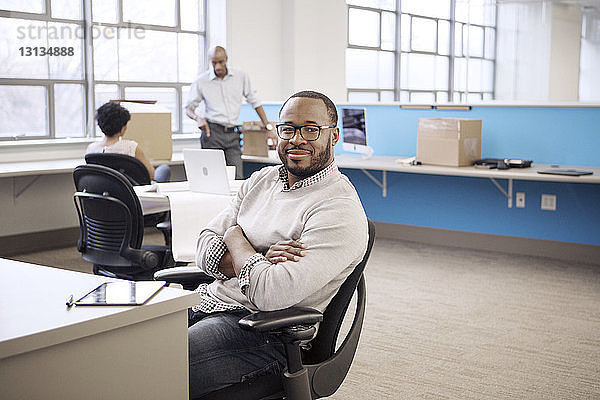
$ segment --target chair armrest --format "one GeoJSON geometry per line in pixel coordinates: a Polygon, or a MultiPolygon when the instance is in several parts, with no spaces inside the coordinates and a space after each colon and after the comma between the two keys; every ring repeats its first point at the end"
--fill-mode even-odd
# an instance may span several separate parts
{"type": "Polygon", "coordinates": [[[287,309],[264,312],[262,311],[251,314],[241,319],[239,323],[242,328],[249,330],[254,330],[260,332],[267,332],[278,331],[287,328],[291,328],[295,326],[299,326],[314,325],[318,322],[322,321],[323,317],[322,313],[314,309],[306,307],[293,307],[287,309]]]}
{"type": "Polygon", "coordinates": [[[208,283],[213,282],[214,278],[206,274],[195,266],[192,267],[177,267],[164,269],[154,272],[154,279],[164,281],[168,283],[178,283],[183,284],[184,288],[197,286],[202,283],[208,283]]]}
{"type": "Polygon", "coordinates": [[[135,249],[128,247],[121,250],[121,255],[125,258],[131,261],[140,266],[144,269],[150,271],[157,268],[163,260],[165,255],[163,251],[155,251],[144,249],[135,249]]]}

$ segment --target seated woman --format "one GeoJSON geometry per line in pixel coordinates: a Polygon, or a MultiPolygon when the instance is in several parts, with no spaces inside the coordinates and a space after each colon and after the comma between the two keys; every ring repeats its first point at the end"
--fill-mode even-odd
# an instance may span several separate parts
{"type": "Polygon", "coordinates": [[[86,154],[91,153],[116,153],[128,155],[136,158],[142,162],[148,171],[151,178],[157,182],[168,182],[170,179],[170,167],[167,165],[161,165],[155,169],[147,158],[137,142],[123,138],[127,128],[127,124],[131,117],[129,111],[115,102],[108,102],[98,108],[96,116],[98,125],[105,136],[101,141],[91,143],[86,150],[86,154]]]}

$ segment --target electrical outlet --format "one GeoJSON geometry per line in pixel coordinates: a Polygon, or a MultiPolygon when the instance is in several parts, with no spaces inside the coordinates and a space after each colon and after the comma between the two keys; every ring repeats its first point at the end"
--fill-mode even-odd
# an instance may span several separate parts
{"type": "Polygon", "coordinates": [[[525,193],[523,192],[516,192],[515,203],[516,207],[519,208],[525,208],[525,193]]]}
{"type": "Polygon", "coordinates": [[[541,197],[541,209],[544,210],[548,210],[555,211],[556,209],[557,204],[556,195],[550,194],[542,194],[541,197]]]}

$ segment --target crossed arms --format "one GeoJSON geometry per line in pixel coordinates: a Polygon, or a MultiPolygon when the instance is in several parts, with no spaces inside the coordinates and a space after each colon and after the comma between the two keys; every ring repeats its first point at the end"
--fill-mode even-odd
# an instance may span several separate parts
{"type": "Polygon", "coordinates": [[[209,223],[199,236],[196,257],[196,266],[218,279],[211,284],[213,294],[226,296],[223,301],[234,301],[252,310],[270,311],[297,305],[319,308],[326,305],[341,283],[363,256],[366,248],[367,238],[366,218],[358,199],[344,194],[337,185],[328,185],[316,196],[311,196],[310,192],[282,193],[272,188],[273,174],[257,173],[247,180],[229,206],[209,223]]]}

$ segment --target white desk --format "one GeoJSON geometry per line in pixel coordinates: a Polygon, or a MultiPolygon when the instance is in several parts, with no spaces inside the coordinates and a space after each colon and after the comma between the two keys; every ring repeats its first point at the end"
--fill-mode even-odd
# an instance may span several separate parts
{"type": "MultiPolygon", "coordinates": [[[[68,159],[43,160],[31,161],[9,162],[0,162],[0,178],[9,177],[42,175],[65,174],[71,174],[76,166],[86,164],[84,158],[75,159],[72,158],[68,159]]],[[[152,161],[152,165],[183,165],[183,152],[174,152],[171,160],[158,160],[152,161]]],[[[255,161],[255,158],[264,159],[260,157],[248,156],[243,155],[242,159],[246,161],[255,161]]]]}
{"type": "MultiPolygon", "coordinates": [[[[395,160],[406,157],[386,156],[374,156],[368,159],[363,159],[360,155],[348,154],[336,154],[335,159],[340,168],[360,169],[377,185],[382,189],[382,196],[387,197],[387,171],[396,172],[439,175],[489,178],[494,184],[508,199],[508,206],[512,208],[512,186],[513,180],[526,180],[575,183],[600,183],[600,167],[561,166],[561,168],[574,168],[593,171],[593,175],[581,176],[566,176],[537,174],[538,170],[551,168],[549,164],[533,164],[531,168],[502,170],[492,169],[481,169],[473,167],[448,167],[428,165],[411,166],[399,164],[395,160]],[[380,181],[367,170],[375,170],[382,171],[382,176],[380,181]],[[507,187],[505,190],[495,179],[507,179],[507,187]]],[[[77,165],[84,164],[85,160],[66,159],[60,160],[0,163],[0,177],[70,173],[77,165]]],[[[272,164],[281,164],[276,151],[271,151],[268,157],[263,157],[242,155],[242,161],[272,164]]],[[[172,160],[156,162],[162,164],[178,165],[183,164],[183,153],[173,153],[172,160]]]]}
{"type": "MultiPolygon", "coordinates": [[[[196,244],[200,231],[206,226],[208,222],[226,207],[232,199],[232,195],[221,195],[201,193],[195,193],[187,190],[170,192],[168,187],[179,184],[176,182],[156,184],[163,192],[149,191],[154,185],[133,187],[140,200],[144,214],[171,210],[171,228],[172,240],[171,245],[173,257],[176,261],[191,262],[195,261],[196,244]]],[[[231,181],[232,189],[241,187],[241,181],[231,181]]]]}
{"type": "Polygon", "coordinates": [[[170,211],[170,206],[168,198],[164,194],[154,191],[154,185],[143,185],[141,186],[134,186],[133,188],[140,201],[140,204],[142,208],[142,213],[145,215],[156,213],[170,211]]]}
{"type": "Polygon", "coordinates": [[[78,399],[83,398],[188,399],[188,363],[187,308],[196,303],[194,292],[163,287],[146,305],[131,307],[95,307],[75,306],[69,309],[64,305],[69,294],[82,295],[109,278],[8,260],[0,259],[0,378],[1,398],[6,399],[78,399]]]}
{"type": "MultiPolygon", "coordinates": [[[[508,208],[512,207],[513,194],[512,190],[513,180],[524,180],[558,182],[600,184],[600,167],[559,166],[562,169],[574,169],[592,171],[593,175],[573,176],[540,174],[536,171],[552,168],[550,164],[534,164],[529,168],[513,168],[505,170],[476,168],[472,166],[466,167],[451,167],[428,165],[404,165],[395,161],[405,157],[385,156],[376,156],[366,159],[359,155],[349,154],[339,154],[334,157],[339,168],[360,169],[377,185],[382,189],[382,196],[387,197],[387,171],[396,172],[422,174],[487,178],[508,198],[508,208]],[[377,170],[382,171],[382,176],[380,181],[367,170],[377,170]],[[507,187],[505,190],[495,179],[507,179],[507,187]]],[[[280,163],[279,159],[272,155],[268,157],[254,157],[246,156],[244,160],[261,163],[274,164],[280,163]]]]}
{"type": "MultiPolygon", "coordinates": [[[[86,164],[85,158],[79,159],[64,159],[46,160],[30,161],[14,162],[0,163],[0,178],[7,177],[42,175],[65,174],[71,174],[75,167],[86,164]]],[[[151,163],[156,166],[164,164],[173,165],[183,165],[183,157],[182,153],[173,153],[173,160],[156,160],[151,163]]]]}

